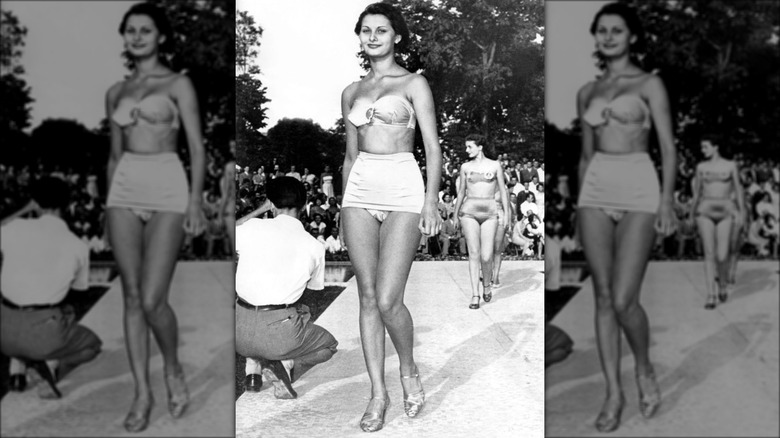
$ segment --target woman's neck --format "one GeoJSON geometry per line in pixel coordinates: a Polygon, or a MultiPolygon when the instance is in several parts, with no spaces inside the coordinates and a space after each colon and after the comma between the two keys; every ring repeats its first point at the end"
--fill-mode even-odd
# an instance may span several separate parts
{"type": "Polygon", "coordinates": [[[151,76],[160,74],[162,65],[159,60],[158,56],[151,56],[149,57],[135,60],[135,76],[138,78],[143,78],[151,76]]]}
{"type": "Polygon", "coordinates": [[[395,75],[398,65],[395,61],[393,53],[390,53],[384,57],[374,58],[370,58],[370,62],[372,78],[377,80],[389,75],[395,75]]]}
{"type": "Polygon", "coordinates": [[[619,57],[618,57],[607,60],[605,69],[607,77],[613,78],[621,76],[635,74],[636,67],[630,62],[628,55],[624,55],[619,57]]]}

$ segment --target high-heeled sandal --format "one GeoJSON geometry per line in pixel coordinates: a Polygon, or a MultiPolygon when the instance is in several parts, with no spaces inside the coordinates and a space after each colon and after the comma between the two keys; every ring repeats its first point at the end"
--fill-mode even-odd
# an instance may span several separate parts
{"type": "Polygon", "coordinates": [[[165,375],[166,386],[168,393],[168,407],[170,415],[174,418],[181,418],[189,403],[189,393],[183,371],[181,369],[178,373],[165,375]]]}
{"type": "Polygon", "coordinates": [[[372,397],[369,402],[367,409],[361,419],[360,424],[361,429],[365,432],[375,432],[382,429],[384,425],[385,415],[390,403],[389,395],[385,394],[385,397],[372,397]],[[375,400],[384,400],[384,406],[381,410],[373,411],[370,409],[375,400]]]}
{"type": "Polygon", "coordinates": [[[124,427],[128,432],[135,433],[143,431],[148,427],[151,411],[155,400],[150,395],[149,402],[144,409],[138,410],[133,409],[138,398],[134,399],[131,409],[124,421],[124,427]]]}
{"type": "Polygon", "coordinates": [[[605,403],[595,422],[595,426],[597,430],[603,433],[606,432],[610,432],[615,430],[620,426],[622,412],[625,402],[623,395],[621,394],[619,402],[616,407],[614,403],[608,404],[605,400],[605,403]],[[614,406],[615,409],[610,411],[609,408],[614,406]]]}
{"type": "Polygon", "coordinates": [[[716,295],[708,295],[707,301],[704,307],[704,308],[708,310],[712,310],[716,308],[718,299],[716,295]]]}
{"type": "Polygon", "coordinates": [[[487,286],[483,286],[483,298],[486,303],[491,301],[492,297],[492,292],[493,284],[492,282],[487,286]]]}
{"type": "Polygon", "coordinates": [[[471,304],[469,306],[470,309],[479,309],[480,307],[480,296],[478,295],[473,295],[471,304]],[[474,299],[476,299],[476,303],[474,303],[474,299]]]}
{"type": "Polygon", "coordinates": [[[658,385],[654,371],[652,371],[644,375],[636,374],[636,381],[638,389],[639,399],[639,407],[640,411],[645,418],[650,418],[656,413],[661,401],[661,394],[659,385],[658,385]]]}
{"type": "Polygon", "coordinates": [[[424,405],[425,399],[425,395],[419,375],[419,369],[414,375],[406,376],[401,376],[403,392],[404,394],[404,410],[406,415],[411,418],[416,417],[424,405]],[[407,394],[405,388],[403,388],[403,379],[416,379],[419,384],[420,390],[413,394],[407,394]]]}
{"type": "Polygon", "coordinates": [[[730,290],[728,283],[727,285],[721,287],[719,284],[718,298],[721,303],[725,303],[728,299],[729,298],[730,290]]]}

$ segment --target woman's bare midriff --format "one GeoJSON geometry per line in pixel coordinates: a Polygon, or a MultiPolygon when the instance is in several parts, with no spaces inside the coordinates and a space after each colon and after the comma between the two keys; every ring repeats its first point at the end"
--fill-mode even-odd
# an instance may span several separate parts
{"type": "Polygon", "coordinates": [[[608,126],[603,126],[596,129],[596,151],[608,154],[624,154],[644,152],[648,152],[649,130],[640,127],[608,126]]]}
{"type": "Polygon", "coordinates": [[[133,125],[123,129],[123,140],[124,150],[128,152],[140,154],[155,154],[171,152],[177,152],[178,130],[170,128],[170,125],[161,125],[159,132],[155,127],[133,125]]]}
{"type": "Polygon", "coordinates": [[[412,152],[414,148],[414,138],[415,130],[402,127],[375,125],[365,125],[358,128],[358,150],[364,152],[376,154],[391,154],[405,152],[412,152]]]}

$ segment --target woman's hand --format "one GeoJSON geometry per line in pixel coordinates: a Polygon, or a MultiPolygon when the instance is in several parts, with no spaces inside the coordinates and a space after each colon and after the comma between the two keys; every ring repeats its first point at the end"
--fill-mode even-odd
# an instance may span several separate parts
{"type": "Polygon", "coordinates": [[[442,222],[437,206],[434,202],[426,202],[423,207],[418,227],[422,234],[426,236],[431,236],[438,235],[441,228],[442,222]]]}
{"type": "Polygon", "coordinates": [[[677,222],[672,205],[670,201],[662,201],[659,207],[655,224],[655,231],[665,236],[669,236],[674,233],[677,227],[677,222]]]}
{"type": "Polygon", "coordinates": [[[197,236],[203,233],[206,227],[206,217],[199,203],[194,203],[190,202],[187,209],[183,226],[186,233],[193,236],[197,236]]]}

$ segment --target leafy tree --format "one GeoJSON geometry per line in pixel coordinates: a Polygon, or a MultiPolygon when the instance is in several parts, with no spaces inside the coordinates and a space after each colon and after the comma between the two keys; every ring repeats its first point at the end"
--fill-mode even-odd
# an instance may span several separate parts
{"type": "Polygon", "coordinates": [[[239,10],[236,22],[236,65],[242,73],[257,74],[261,71],[255,63],[255,60],[258,54],[258,50],[263,31],[262,27],[255,24],[254,17],[250,16],[248,12],[239,10]]]}
{"type": "Polygon", "coordinates": [[[103,166],[108,158],[108,149],[105,137],[102,137],[94,131],[90,131],[82,123],[69,119],[46,119],[31,132],[32,152],[35,156],[40,157],[40,162],[48,168],[61,165],[64,169],[71,168],[75,171],[89,171],[94,165],[103,166]],[[67,144],[63,143],[62,139],[68,139],[67,144]]]}
{"type": "Polygon", "coordinates": [[[777,123],[780,118],[780,54],[778,50],[778,26],[780,22],[780,3],[766,0],[743,2],[680,0],[673,2],[662,0],[628,2],[636,6],[649,37],[648,52],[643,61],[647,70],[657,69],[664,80],[669,92],[673,108],[676,136],[686,144],[695,143],[701,131],[716,131],[723,135],[734,148],[744,151],[777,156],[780,151],[777,123]]]}
{"type": "Polygon", "coordinates": [[[11,11],[3,10],[0,14],[0,98],[3,103],[0,107],[0,134],[4,137],[15,131],[22,131],[30,125],[30,109],[29,104],[34,101],[30,96],[30,88],[20,76],[24,73],[24,69],[20,62],[25,37],[27,33],[27,28],[21,25],[18,19],[11,11]]]}
{"type": "Polygon", "coordinates": [[[544,34],[544,6],[541,0],[444,0],[435,3],[424,0],[387,0],[402,10],[413,35],[409,53],[400,55],[406,67],[425,75],[433,90],[438,120],[445,136],[461,137],[468,132],[481,132],[495,145],[498,153],[515,151],[519,148],[540,154],[543,149],[544,77],[544,45],[536,42],[537,34],[544,34]]]}
{"type": "Polygon", "coordinates": [[[255,77],[261,71],[254,61],[257,57],[263,30],[246,11],[238,11],[235,28],[236,38],[236,65],[241,73],[236,78],[236,90],[238,97],[236,108],[237,131],[236,152],[237,162],[254,168],[258,167],[261,159],[260,149],[265,140],[259,130],[266,126],[267,112],[266,104],[271,100],[266,97],[266,88],[262,86],[262,81],[255,77]]]}
{"type": "Polygon", "coordinates": [[[282,167],[288,167],[294,165],[301,170],[305,167],[309,168],[312,173],[318,173],[322,171],[325,165],[330,165],[334,172],[343,163],[343,141],[341,136],[330,131],[326,131],[318,124],[309,119],[294,119],[284,118],[273,127],[269,129],[267,137],[268,143],[263,150],[265,155],[269,157],[279,157],[282,167]]]}
{"type": "Polygon", "coordinates": [[[218,151],[216,156],[229,157],[229,141],[235,134],[235,81],[233,73],[235,58],[235,34],[233,26],[235,19],[235,0],[205,0],[184,2],[176,0],[150,0],[165,9],[174,31],[176,42],[171,64],[174,70],[185,70],[195,85],[203,118],[204,137],[210,149],[218,151]]]}

